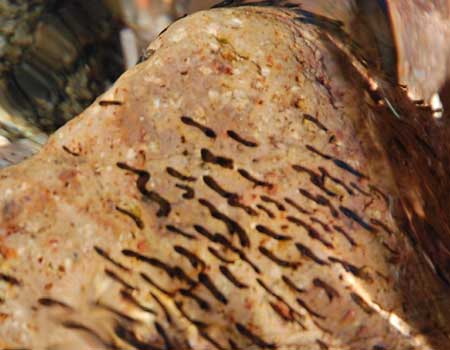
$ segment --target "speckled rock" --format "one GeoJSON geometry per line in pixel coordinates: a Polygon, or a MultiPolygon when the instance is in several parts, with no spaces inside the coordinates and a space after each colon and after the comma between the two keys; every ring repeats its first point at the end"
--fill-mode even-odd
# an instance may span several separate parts
{"type": "Polygon", "coordinates": [[[39,154],[19,165],[0,171],[0,348],[59,349],[199,349],[360,350],[450,349],[449,334],[448,239],[445,190],[448,194],[446,150],[435,146],[444,133],[425,112],[416,110],[400,90],[363,74],[364,69],[322,27],[303,23],[297,14],[272,9],[242,8],[202,12],[178,21],[148,48],[148,59],[123,75],[115,85],[80,116],[57,132],[39,154]]]}

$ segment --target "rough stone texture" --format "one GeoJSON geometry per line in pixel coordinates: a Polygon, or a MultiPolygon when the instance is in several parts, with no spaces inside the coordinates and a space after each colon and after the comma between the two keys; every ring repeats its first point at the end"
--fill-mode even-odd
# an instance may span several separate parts
{"type": "Polygon", "coordinates": [[[52,137],[42,152],[21,164],[0,171],[0,348],[65,349],[199,349],[362,350],[449,349],[449,290],[445,283],[448,260],[445,194],[447,190],[445,149],[435,147],[440,136],[426,113],[419,113],[399,89],[390,88],[381,99],[367,90],[368,82],[316,26],[302,24],[287,12],[258,8],[205,11],[179,21],[150,46],[148,59],[127,73],[76,120],[70,122],[52,137]]]}
{"type": "Polygon", "coordinates": [[[118,20],[114,18],[103,0],[80,1],[76,0],[57,1],[53,0],[33,0],[25,1],[3,0],[0,5],[0,132],[10,132],[9,138],[15,138],[16,134],[35,140],[40,132],[51,133],[81,112],[120,75],[124,68],[120,48],[118,20]]]}

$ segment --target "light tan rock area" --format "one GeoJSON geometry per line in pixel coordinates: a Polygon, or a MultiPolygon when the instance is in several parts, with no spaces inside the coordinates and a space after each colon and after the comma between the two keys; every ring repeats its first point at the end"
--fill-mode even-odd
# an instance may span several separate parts
{"type": "Polygon", "coordinates": [[[81,115],[54,134],[42,151],[30,159],[0,172],[0,349],[36,349],[243,350],[266,349],[291,350],[449,350],[450,309],[448,279],[448,186],[445,149],[437,147],[445,129],[437,127],[427,111],[417,111],[400,90],[378,80],[380,91],[370,91],[368,82],[351,63],[336,40],[331,40],[320,26],[303,23],[300,17],[284,11],[250,7],[204,11],[176,22],[150,46],[147,59],[123,75],[116,84],[81,115]]]}

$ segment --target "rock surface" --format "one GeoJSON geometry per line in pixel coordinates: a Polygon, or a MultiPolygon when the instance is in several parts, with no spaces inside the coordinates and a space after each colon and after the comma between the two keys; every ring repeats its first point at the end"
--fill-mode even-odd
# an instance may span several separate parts
{"type": "Polygon", "coordinates": [[[450,349],[448,268],[448,190],[446,149],[437,147],[446,128],[437,129],[429,114],[415,109],[402,91],[378,81],[384,92],[373,92],[358,67],[321,28],[293,19],[299,15],[273,9],[243,8],[205,11],[176,22],[148,48],[148,59],[123,75],[116,84],[81,115],[54,134],[43,150],[28,161],[0,171],[0,349],[198,349],[361,350],[450,349]]]}

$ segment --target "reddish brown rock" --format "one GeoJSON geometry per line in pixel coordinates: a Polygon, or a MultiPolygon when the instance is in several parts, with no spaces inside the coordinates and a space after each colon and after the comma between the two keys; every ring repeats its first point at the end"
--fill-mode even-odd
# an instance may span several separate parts
{"type": "Polygon", "coordinates": [[[448,155],[442,141],[448,128],[436,126],[429,112],[418,111],[400,90],[373,76],[372,85],[378,84],[380,91],[370,91],[367,72],[345,49],[339,38],[333,38],[320,26],[304,24],[288,12],[257,8],[205,11],[177,22],[149,47],[149,59],[123,75],[115,85],[80,116],[53,135],[42,152],[22,164],[0,171],[0,348],[63,349],[305,349],[450,350],[449,339],[448,232],[448,155]]]}

